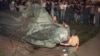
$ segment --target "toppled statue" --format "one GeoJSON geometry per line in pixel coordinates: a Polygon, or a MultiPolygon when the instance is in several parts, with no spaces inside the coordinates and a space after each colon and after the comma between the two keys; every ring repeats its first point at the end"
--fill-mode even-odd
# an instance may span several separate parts
{"type": "Polygon", "coordinates": [[[56,44],[59,44],[60,42],[67,41],[69,36],[69,27],[66,28],[59,24],[53,21],[51,17],[45,9],[40,6],[42,5],[37,4],[33,4],[32,6],[28,8],[23,12],[22,13],[10,11],[0,12],[0,33],[1,35],[9,37],[13,39],[23,41],[31,44],[34,45],[41,47],[45,47],[52,48],[56,46],[56,44]]]}

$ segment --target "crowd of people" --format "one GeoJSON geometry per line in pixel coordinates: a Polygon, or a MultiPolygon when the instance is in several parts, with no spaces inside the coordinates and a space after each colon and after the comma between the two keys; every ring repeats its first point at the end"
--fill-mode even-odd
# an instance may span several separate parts
{"type": "Polygon", "coordinates": [[[6,0],[0,0],[0,10],[4,10],[9,9],[13,11],[23,12],[23,10],[24,10],[28,7],[30,7],[33,3],[37,3],[41,4],[41,6],[45,8],[47,11],[52,17],[55,16],[57,17],[58,21],[62,21],[63,20],[69,22],[77,22],[87,24],[96,24],[94,25],[99,26],[100,24],[100,5],[96,5],[90,1],[87,3],[86,3],[81,0],[69,0],[71,1],[67,0],[12,0],[14,1],[10,0],[12,1],[8,0],[10,1],[6,0]]]}

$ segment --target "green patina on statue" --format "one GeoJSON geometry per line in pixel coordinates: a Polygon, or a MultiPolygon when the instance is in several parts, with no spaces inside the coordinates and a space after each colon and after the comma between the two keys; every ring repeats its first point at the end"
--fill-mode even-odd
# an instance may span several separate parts
{"type": "Polygon", "coordinates": [[[59,24],[55,22],[54,23],[51,17],[44,8],[40,7],[42,6],[38,4],[33,4],[32,6],[28,8],[23,12],[22,13],[9,11],[1,12],[0,13],[0,34],[5,35],[3,36],[11,37],[11,38],[16,40],[16,39],[27,42],[28,43],[42,47],[45,47],[52,48],[56,46],[56,44],[59,44],[60,42],[67,41],[69,36],[69,27],[66,28],[59,24]]]}

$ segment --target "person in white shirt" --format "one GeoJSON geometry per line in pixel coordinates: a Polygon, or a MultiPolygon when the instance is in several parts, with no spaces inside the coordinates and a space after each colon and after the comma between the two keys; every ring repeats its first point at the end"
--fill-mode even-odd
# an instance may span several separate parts
{"type": "Polygon", "coordinates": [[[64,20],[65,10],[64,5],[65,7],[64,2],[60,2],[59,4],[60,14],[60,20],[64,20]]]}
{"type": "Polygon", "coordinates": [[[16,11],[15,2],[13,0],[9,6],[10,10],[12,11],[16,11]]]}
{"type": "Polygon", "coordinates": [[[31,0],[27,0],[27,2],[25,4],[26,8],[31,7],[33,1],[31,0]]]}
{"type": "Polygon", "coordinates": [[[44,9],[46,6],[46,1],[44,0],[42,2],[41,0],[41,5],[44,9]]]}

